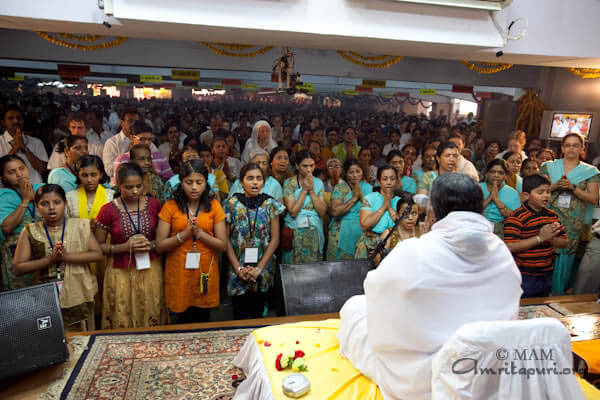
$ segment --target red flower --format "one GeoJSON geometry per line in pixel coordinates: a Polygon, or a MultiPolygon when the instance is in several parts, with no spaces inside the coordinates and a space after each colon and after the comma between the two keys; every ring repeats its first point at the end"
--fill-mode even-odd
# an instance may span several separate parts
{"type": "Polygon", "coordinates": [[[296,344],[299,344],[300,343],[298,339],[296,342],[296,344]]]}
{"type": "Polygon", "coordinates": [[[265,341],[264,344],[265,347],[270,347],[271,345],[271,343],[267,341],[265,341]]]}
{"type": "Polygon", "coordinates": [[[281,353],[279,353],[276,359],[275,366],[278,371],[284,370],[283,369],[281,365],[281,361],[283,354],[281,353]]]}
{"type": "Polygon", "coordinates": [[[232,374],[232,380],[237,380],[238,379],[238,375],[234,374],[233,376],[232,374]]]}
{"type": "Polygon", "coordinates": [[[295,359],[303,357],[305,356],[305,353],[304,352],[300,350],[296,350],[294,355],[293,360],[297,360],[295,359]]]}

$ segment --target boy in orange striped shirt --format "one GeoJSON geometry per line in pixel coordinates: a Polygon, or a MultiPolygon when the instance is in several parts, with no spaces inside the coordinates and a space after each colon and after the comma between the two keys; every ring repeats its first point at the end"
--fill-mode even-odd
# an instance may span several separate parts
{"type": "Polygon", "coordinates": [[[552,287],[553,264],[555,256],[554,249],[568,247],[568,238],[557,214],[546,207],[551,197],[550,187],[551,183],[545,176],[535,174],[524,178],[523,183],[523,190],[526,200],[522,207],[516,210],[505,220],[504,229],[504,240],[508,248],[512,252],[516,263],[522,273],[522,281],[523,297],[543,297],[549,295],[552,287]]]}

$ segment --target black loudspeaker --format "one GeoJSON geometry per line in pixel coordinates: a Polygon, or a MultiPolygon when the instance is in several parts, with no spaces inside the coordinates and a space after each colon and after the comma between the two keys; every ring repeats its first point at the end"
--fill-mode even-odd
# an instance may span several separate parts
{"type": "Polygon", "coordinates": [[[44,367],[64,362],[68,359],[68,354],[57,288],[54,282],[0,293],[0,348],[2,352],[0,359],[0,380],[13,377],[44,367]]]}
{"type": "Polygon", "coordinates": [[[280,272],[283,291],[284,306],[286,315],[299,315],[329,313],[338,312],[346,301],[354,295],[364,294],[363,283],[369,270],[375,268],[371,260],[351,260],[349,261],[324,262],[297,264],[280,264],[280,272]]]}

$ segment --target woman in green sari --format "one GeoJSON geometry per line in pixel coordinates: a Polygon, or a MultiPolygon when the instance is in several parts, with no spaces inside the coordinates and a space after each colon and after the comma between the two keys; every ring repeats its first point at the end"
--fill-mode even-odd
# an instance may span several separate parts
{"type": "Polygon", "coordinates": [[[1,275],[1,290],[6,291],[25,287],[33,284],[33,274],[27,274],[19,276],[15,276],[12,269],[12,264],[18,239],[24,225],[42,220],[37,211],[34,203],[35,191],[44,184],[31,184],[29,180],[29,171],[25,163],[18,155],[6,155],[0,159],[0,168],[1,178],[4,188],[0,189],[0,221],[1,229],[0,233],[1,275]]]}
{"type": "Polygon", "coordinates": [[[324,198],[324,184],[320,179],[313,176],[313,172],[315,168],[315,162],[308,150],[302,150],[296,154],[296,162],[297,174],[285,181],[283,191],[283,202],[287,209],[284,219],[286,228],[292,231],[291,247],[284,248],[283,257],[284,263],[299,263],[321,261],[325,242],[322,219],[327,215],[327,205],[324,198]]]}
{"type": "Polygon", "coordinates": [[[363,232],[356,245],[355,259],[366,259],[368,256],[368,249],[372,249],[377,246],[379,237],[385,230],[394,226],[398,215],[396,210],[399,197],[394,196],[394,191],[398,177],[395,168],[389,165],[385,165],[378,168],[377,175],[377,180],[381,191],[371,193],[364,197],[360,214],[359,221],[363,232]]]}
{"type": "Polygon", "coordinates": [[[551,187],[552,195],[549,207],[558,214],[569,238],[569,246],[564,249],[557,249],[558,255],[554,263],[553,284],[552,293],[556,295],[563,294],[571,278],[575,264],[575,254],[584,233],[589,230],[592,220],[593,209],[599,198],[598,185],[600,181],[600,172],[592,165],[582,162],[579,158],[584,146],[584,142],[580,135],[572,133],[565,136],[562,140],[562,147],[563,158],[552,161],[545,162],[540,169],[540,173],[547,175],[552,183],[551,187]]]}
{"type": "Polygon", "coordinates": [[[344,162],[344,174],[345,180],[341,180],[335,187],[333,191],[330,209],[330,213],[332,217],[328,230],[327,261],[346,260],[350,260],[354,259],[356,244],[362,234],[359,218],[362,201],[366,195],[372,193],[372,186],[362,180],[363,175],[363,171],[359,163],[356,159],[350,158],[344,162]]]}

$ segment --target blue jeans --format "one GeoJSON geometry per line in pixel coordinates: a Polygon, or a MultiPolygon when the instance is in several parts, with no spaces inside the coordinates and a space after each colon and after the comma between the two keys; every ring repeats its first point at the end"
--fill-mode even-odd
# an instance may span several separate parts
{"type": "Polygon", "coordinates": [[[550,271],[544,275],[540,276],[536,276],[526,275],[522,274],[522,283],[521,285],[523,292],[522,298],[535,297],[546,297],[550,295],[552,288],[552,277],[553,275],[552,271],[550,271]]]}

